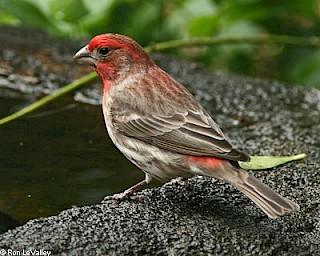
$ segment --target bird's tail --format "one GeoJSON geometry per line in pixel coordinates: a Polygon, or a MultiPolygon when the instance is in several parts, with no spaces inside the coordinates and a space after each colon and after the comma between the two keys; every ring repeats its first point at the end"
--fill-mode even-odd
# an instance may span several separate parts
{"type": "MultiPolygon", "coordinates": [[[[206,168],[204,175],[214,177],[225,181],[231,184],[253,201],[257,205],[258,205],[265,214],[270,218],[274,219],[281,216],[291,212],[298,211],[300,207],[295,203],[288,199],[283,197],[264,184],[252,175],[244,170],[241,169],[234,166],[228,161],[224,160],[220,160],[219,162],[215,161],[215,168],[206,168]]],[[[205,167],[209,167],[208,165],[205,167]]]]}
{"type": "Polygon", "coordinates": [[[268,217],[274,219],[281,216],[291,212],[298,211],[300,207],[295,203],[288,199],[283,197],[274,191],[269,187],[247,172],[241,169],[236,170],[239,181],[231,184],[235,186],[239,190],[252,200],[253,202],[259,206],[264,213],[268,215],[268,217]]]}

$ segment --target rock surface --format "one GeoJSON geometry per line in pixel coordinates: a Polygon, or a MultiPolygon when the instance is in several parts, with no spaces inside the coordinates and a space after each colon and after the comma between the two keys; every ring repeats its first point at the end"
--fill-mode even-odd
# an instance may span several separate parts
{"type": "MultiPolygon", "coordinates": [[[[269,170],[256,172],[255,175],[281,194],[290,198],[299,204],[301,208],[300,212],[274,220],[270,220],[244,196],[230,186],[212,179],[197,177],[184,182],[170,183],[158,188],[144,190],[138,194],[143,197],[123,201],[107,200],[102,204],[73,208],[63,211],[57,216],[32,220],[23,225],[0,235],[0,248],[16,250],[44,249],[49,250],[55,255],[320,255],[320,91],[312,88],[307,89],[299,86],[287,86],[278,82],[261,80],[220,73],[212,73],[196,64],[161,55],[154,55],[156,61],[177,79],[188,87],[220,125],[235,145],[252,155],[289,155],[307,152],[308,157],[305,161],[294,162],[269,170]]],[[[70,46],[59,50],[64,43],[57,40],[56,46],[50,45],[49,57],[51,51],[59,52],[62,56],[55,55],[56,63],[64,59],[63,54],[71,56],[79,43],[65,43],[70,46]]],[[[95,104],[99,99],[88,89],[76,94],[76,99],[89,99],[95,104]]],[[[71,71],[66,80],[71,79],[77,71],[71,71]]],[[[19,38],[22,45],[28,37],[19,38]]],[[[45,41],[50,41],[47,36],[41,34],[45,41]]],[[[41,93],[47,92],[40,88],[41,93]]]]}

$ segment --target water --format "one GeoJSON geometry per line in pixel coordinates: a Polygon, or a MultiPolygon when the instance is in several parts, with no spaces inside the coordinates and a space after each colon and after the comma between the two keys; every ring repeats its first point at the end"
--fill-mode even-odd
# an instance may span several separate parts
{"type": "MultiPolygon", "coordinates": [[[[0,140],[1,144],[0,153],[0,213],[4,213],[6,217],[0,217],[0,225],[8,221],[7,217],[19,223],[23,223],[30,219],[58,214],[61,210],[75,206],[95,204],[102,200],[104,196],[122,191],[137,182],[143,179],[143,173],[125,159],[112,143],[108,137],[105,129],[100,106],[76,103],[70,98],[64,98],[31,116],[0,126],[0,140]]],[[[1,104],[0,115],[5,116],[14,109],[29,103],[26,99],[12,99],[0,98],[1,104]]]]}

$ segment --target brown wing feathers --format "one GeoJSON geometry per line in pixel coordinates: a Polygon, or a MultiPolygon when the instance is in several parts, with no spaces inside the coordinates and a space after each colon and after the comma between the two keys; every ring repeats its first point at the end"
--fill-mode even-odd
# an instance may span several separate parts
{"type": "Polygon", "coordinates": [[[182,154],[208,156],[215,156],[237,161],[240,160],[246,160],[247,156],[241,152],[233,149],[230,143],[225,138],[221,131],[209,125],[209,120],[203,120],[203,113],[188,112],[173,115],[168,117],[160,115],[153,115],[150,117],[144,117],[138,118],[125,122],[117,122],[117,126],[120,131],[128,136],[136,138],[162,148],[182,154]]]}

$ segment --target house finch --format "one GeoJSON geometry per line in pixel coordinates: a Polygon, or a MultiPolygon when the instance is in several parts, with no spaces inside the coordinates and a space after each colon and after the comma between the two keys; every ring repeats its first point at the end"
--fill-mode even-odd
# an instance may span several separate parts
{"type": "Polygon", "coordinates": [[[121,193],[113,196],[118,199],[128,197],[155,179],[165,182],[178,177],[188,177],[196,175],[213,177],[230,183],[252,200],[256,204],[271,218],[276,218],[287,213],[298,210],[299,206],[293,202],[281,196],[250,174],[239,167],[237,161],[250,161],[250,156],[234,148],[228,141],[223,133],[215,122],[201,106],[187,89],[156,65],[140,45],[130,38],[117,34],[102,34],[94,37],[89,43],[75,54],[74,60],[92,65],[98,74],[104,86],[102,109],[108,133],[112,141],[125,156],[145,173],[145,179],[121,193]]]}

